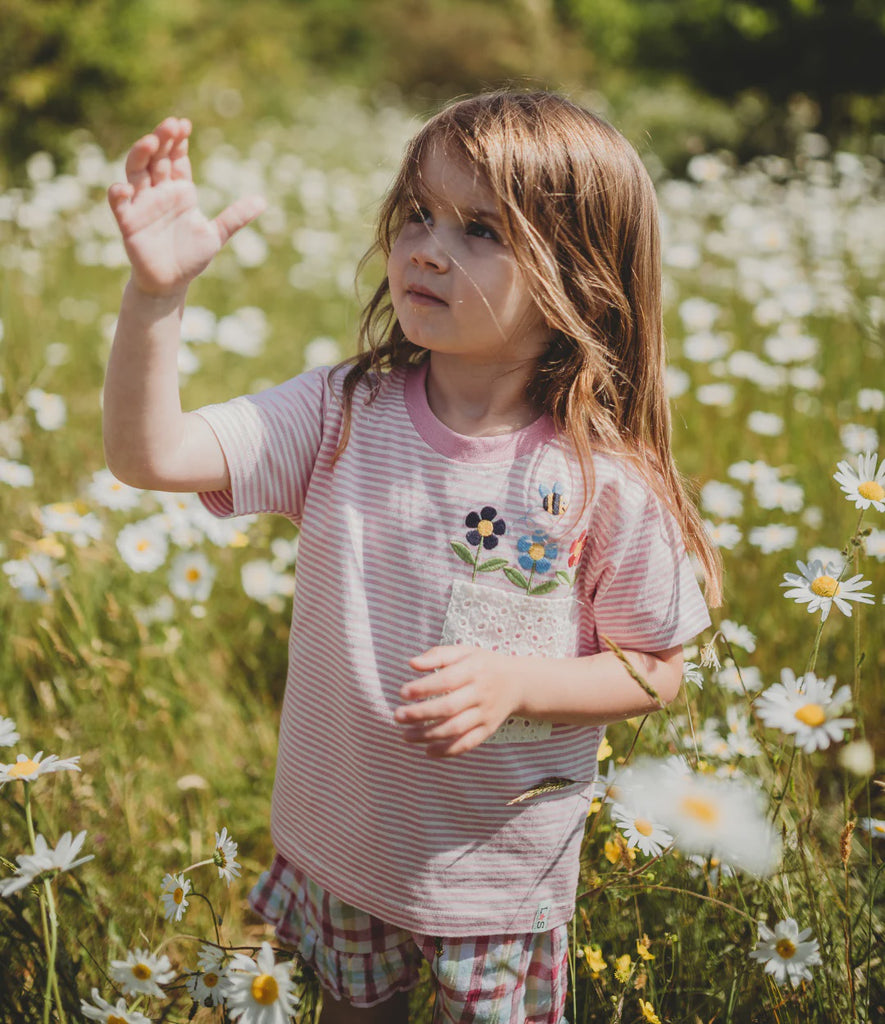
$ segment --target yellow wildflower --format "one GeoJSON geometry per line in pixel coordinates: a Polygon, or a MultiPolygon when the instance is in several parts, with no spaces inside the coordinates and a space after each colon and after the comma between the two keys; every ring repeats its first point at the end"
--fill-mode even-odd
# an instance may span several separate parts
{"type": "Polygon", "coordinates": [[[587,967],[592,973],[594,978],[598,977],[601,972],[608,968],[603,957],[599,946],[592,946],[588,944],[582,947],[580,951],[587,967]]]}
{"type": "Polygon", "coordinates": [[[620,983],[626,985],[629,980],[633,967],[633,961],[629,954],[625,954],[615,960],[615,976],[620,983]]]}
{"type": "Polygon", "coordinates": [[[650,941],[647,935],[643,934],[642,938],[637,940],[636,945],[638,956],[644,961],[649,961],[655,959],[655,956],[649,952],[650,941]]]}
{"type": "Polygon", "coordinates": [[[639,1000],[639,1004],[644,1020],[650,1024],[661,1024],[661,1020],[655,1012],[651,1003],[640,998],[639,1000]]]}
{"type": "Polygon", "coordinates": [[[604,737],[598,748],[597,753],[597,760],[600,762],[612,755],[613,750],[606,736],[604,737]]]}

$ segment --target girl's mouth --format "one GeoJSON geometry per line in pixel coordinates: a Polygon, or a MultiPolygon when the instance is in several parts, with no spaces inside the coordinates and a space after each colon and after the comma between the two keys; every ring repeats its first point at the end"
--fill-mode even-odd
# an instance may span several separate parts
{"type": "Polygon", "coordinates": [[[409,286],[406,291],[408,298],[417,305],[428,306],[444,306],[448,304],[437,295],[428,289],[415,285],[417,286],[409,286]]]}

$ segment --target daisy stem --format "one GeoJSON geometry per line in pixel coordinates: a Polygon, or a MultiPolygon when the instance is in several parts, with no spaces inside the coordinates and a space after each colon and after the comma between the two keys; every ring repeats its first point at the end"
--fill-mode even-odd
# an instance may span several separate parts
{"type": "Polygon", "coordinates": [[[181,874],[186,874],[195,869],[204,866],[210,865],[214,863],[214,858],[210,858],[205,860],[195,863],[186,868],[182,869],[181,874]]]}
{"type": "MultiPolygon", "coordinates": [[[[54,977],[55,953],[53,946],[53,938],[55,930],[54,904],[52,908],[53,912],[50,925],[50,919],[47,913],[47,902],[42,899],[39,902],[43,934],[46,947],[47,963],[47,985],[44,1000],[44,1022],[48,1022],[48,1016],[51,1005],[51,994],[54,977]]],[[[36,854],[36,837],[33,820],[29,783],[22,780],[24,788],[24,803],[26,822],[32,849],[36,854]]],[[[51,901],[51,894],[48,879],[44,883],[44,888],[51,901]]],[[[59,1005],[60,1014],[64,1012],[59,1005]]]]}
{"type": "Polygon", "coordinates": [[[213,924],[215,930],[217,943],[219,947],[222,947],[222,941],[218,924],[218,919],[211,902],[205,895],[193,889],[191,895],[198,897],[205,901],[209,907],[212,918],[213,924]]]}
{"type": "Polygon", "coordinates": [[[55,902],[50,879],[45,879],[43,884],[47,903],[49,908],[50,930],[50,939],[48,947],[47,984],[44,1000],[44,1024],[49,1024],[52,999],[50,993],[54,993],[57,1013],[60,1024],[66,1024],[66,1019],[60,995],[55,967],[56,963],[58,939],[58,926],[55,902]]]}

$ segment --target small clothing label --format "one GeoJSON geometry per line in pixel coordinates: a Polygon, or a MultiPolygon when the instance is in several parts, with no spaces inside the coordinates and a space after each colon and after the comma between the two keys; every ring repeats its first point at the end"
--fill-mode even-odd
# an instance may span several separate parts
{"type": "Polygon", "coordinates": [[[532,931],[536,933],[548,930],[548,922],[550,907],[550,903],[542,903],[538,905],[533,922],[532,931]]]}

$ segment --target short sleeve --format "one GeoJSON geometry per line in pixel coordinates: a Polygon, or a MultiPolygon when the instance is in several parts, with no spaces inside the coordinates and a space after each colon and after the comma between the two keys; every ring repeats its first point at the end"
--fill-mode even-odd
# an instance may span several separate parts
{"type": "Polygon", "coordinates": [[[219,517],[265,512],[280,513],[297,522],[301,519],[306,492],[323,439],[328,367],[308,372],[260,393],[236,398],[224,403],[205,406],[195,411],[209,424],[218,439],[226,459],[231,479],[230,490],[199,493],[199,497],[209,511],[219,517]]]}
{"type": "Polygon", "coordinates": [[[675,519],[655,494],[637,480],[622,481],[620,486],[609,488],[596,507],[590,526],[590,538],[581,589],[581,599],[593,629],[581,631],[586,635],[595,633],[599,649],[605,649],[604,637],[608,637],[624,649],[658,651],[686,643],[710,625],[709,614],[675,519]]]}

